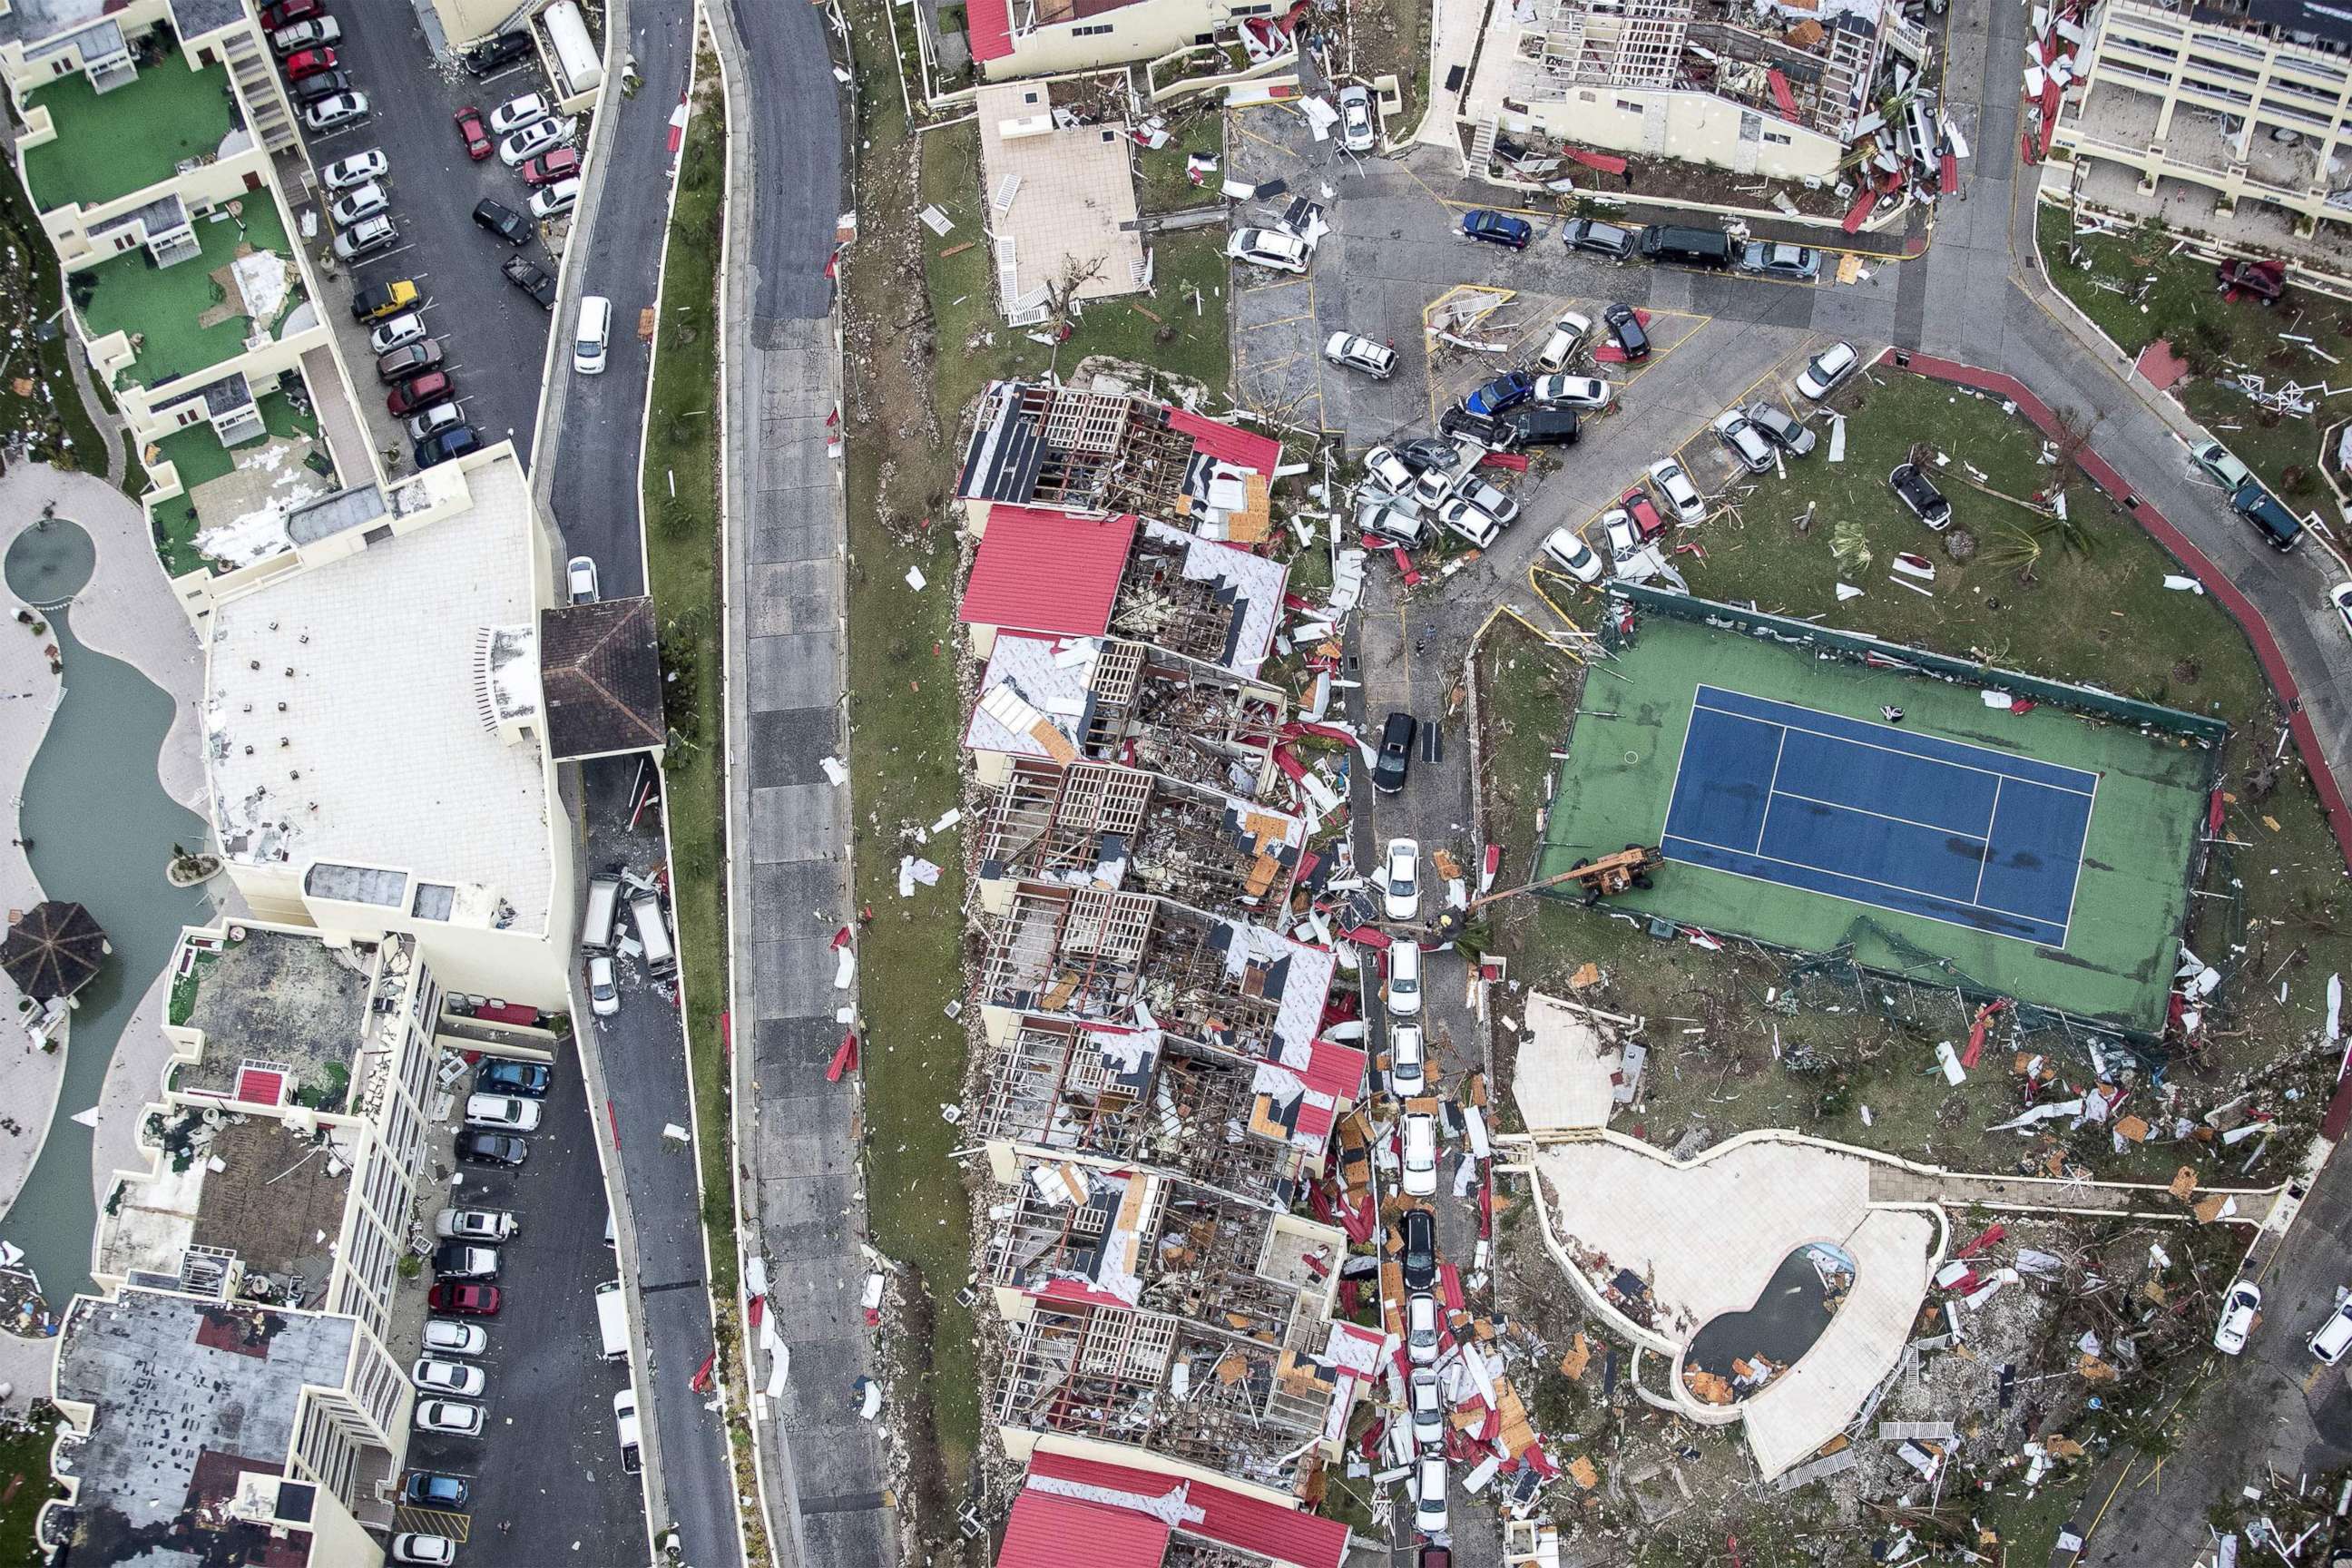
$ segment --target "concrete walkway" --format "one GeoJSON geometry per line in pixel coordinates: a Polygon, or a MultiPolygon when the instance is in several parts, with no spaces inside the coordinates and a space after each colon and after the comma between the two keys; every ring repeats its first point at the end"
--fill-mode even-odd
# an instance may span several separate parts
{"type": "MultiPolygon", "coordinates": [[[[1979,1207],[2000,1211],[2125,1215],[2185,1222],[2191,1216],[2163,1185],[2089,1181],[2071,1182],[2028,1177],[1950,1172],[1925,1172],[1901,1165],[1874,1164],[1870,1173],[1870,1194],[1874,1202],[1935,1204],[1949,1208],[1979,1207]]],[[[2193,1203],[2218,1195],[2232,1200],[2235,1206],[2227,1222],[2259,1226],[2279,1190],[2200,1186],[2194,1190],[2193,1203]]]]}

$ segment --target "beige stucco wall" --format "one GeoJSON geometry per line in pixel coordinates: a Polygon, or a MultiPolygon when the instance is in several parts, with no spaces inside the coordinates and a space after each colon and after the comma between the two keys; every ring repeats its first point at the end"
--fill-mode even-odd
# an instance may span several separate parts
{"type": "Polygon", "coordinates": [[[1536,131],[1584,146],[1617,152],[1667,156],[1772,178],[1832,180],[1835,176],[1842,150],[1835,139],[1769,115],[1761,116],[1761,134],[1789,137],[1787,143],[1740,141],[1741,116],[1757,112],[1735,101],[1697,91],[1599,87],[1573,89],[1566,99],[1538,102],[1525,114],[1504,114],[1498,121],[1504,131],[1536,131]]]}

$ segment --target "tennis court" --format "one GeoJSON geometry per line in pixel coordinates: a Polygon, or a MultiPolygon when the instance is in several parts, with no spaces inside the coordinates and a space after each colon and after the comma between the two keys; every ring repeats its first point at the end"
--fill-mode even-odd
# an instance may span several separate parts
{"type": "Polygon", "coordinates": [[[2098,781],[2095,773],[1702,683],[1696,689],[1660,844],[1667,858],[2051,946],[2064,945],[2098,781]]]}

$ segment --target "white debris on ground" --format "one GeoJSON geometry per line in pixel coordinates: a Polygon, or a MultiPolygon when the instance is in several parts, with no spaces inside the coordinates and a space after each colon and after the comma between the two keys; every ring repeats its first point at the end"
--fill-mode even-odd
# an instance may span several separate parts
{"type": "Polygon", "coordinates": [[[271,474],[266,505],[223,523],[198,531],[193,544],[200,554],[235,568],[262,560],[289,547],[284,520],[291,510],[330,493],[332,486],[303,462],[304,447],[291,443],[272,443],[239,466],[247,471],[271,474]]]}
{"type": "Polygon", "coordinates": [[[260,251],[236,258],[230,266],[247,315],[252,318],[257,331],[272,331],[295,284],[289,260],[273,252],[260,251]]]}

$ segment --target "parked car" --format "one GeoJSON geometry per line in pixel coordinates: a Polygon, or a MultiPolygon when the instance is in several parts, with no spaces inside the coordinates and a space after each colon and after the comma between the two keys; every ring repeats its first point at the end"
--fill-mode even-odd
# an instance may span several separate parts
{"type": "Polygon", "coordinates": [[[323,68],[299,80],[289,83],[288,91],[298,105],[314,105],[340,96],[355,93],[356,79],[350,71],[330,68],[323,68]]]}
{"type": "Polygon", "coordinates": [[[478,450],[481,445],[478,435],[470,425],[460,424],[445,428],[415,444],[413,453],[415,466],[421,470],[478,450]]]}
{"type": "Polygon", "coordinates": [[[519,1231],[519,1222],[510,1210],[478,1207],[461,1207],[439,1210],[435,1218],[435,1235],[441,1239],[495,1245],[511,1239],[519,1231]]]}
{"type": "Polygon", "coordinates": [[[299,82],[338,68],[338,60],[333,48],[321,47],[302,49],[286,58],[280,64],[289,82],[299,82]]]}
{"type": "Polygon", "coordinates": [[[476,1092],[516,1094],[536,1099],[545,1096],[551,1088],[551,1071],[545,1064],[500,1059],[484,1061],[478,1070],[474,1086],[476,1092]]]}
{"type": "Polygon", "coordinates": [[[1415,1503],[1413,1520],[1414,1527],[1422,1535],[1433,1536],[1445,1533],[1448,1523],[1446,1491],[1446,1462],[1442,1453],[1422,1455],[1415,1467],[1415,1503]]]}
{"type": "Polygon", "coordinates": [[[1401,1267],[1403,1284],[1408,1290],[1431,1289],[1436,1276],[1436,1245],[1433,1215],[1424,1207],[1406,1208],[1398,1223],[1401,1267]]]}
{"type": "Polygon", "coordinates": [[[1324,345],[1324,357],[1331,363],[1360,371],[1381,380],[1389,379],[1397,363],[1397,353],[1392,348],[1355,333],[1333,332],[1324,345]]]}
{"type": "Polygon", "coordinates": [[[1517,501],[1507,492],[1473,473],[1465,473],[1454,489],[1454,496],[1493,521],[1499,527],[1507,527],[1517,519],[1520,510],[1517,501]]]}
{"type": "Polygon", "coordinates": [[[479,1325],[442,1320],[428,1320],[423,1331],[422,1349],[437,1354],[472,1356],[481,1354],[487,1345],[487,1333],[479,1325]]]}
{"type": "Polygon", "coordinates": [[[1440,1347],[1441,1321],[1436,1300],[1430,1291],[1415,1291],[1407,1296],[1405,1307],[1405,1342],[1410,1364],[1414,1367],[1429,1367],[1437,1360],[1440,1347]]]}
{"type": "Polygon", "coordinates": [[[1366,477],[1391,495],[1409,495],[1415,482],[1416,470],[1403,461],[1392,447],[1380,445],[1368,451],[1363,458],[1366,477]]]}
{"type": "Polygon", "coordinates": [[[620,998],[617,987],[616,970],[612,956],[606,953],[594,953],[590,956],[586,967],[586,977],[593,1014],[597,1016],[613,1016],[620,1011],[620,998]]]}
{"type": "Polygon", "coordinates": [[[1536,367],[1541,372],[1557,374],[1565,370],[1583,347],[1591,331],[1591,320],[1583,313],[1570,311],[1559,318],[1536,357],[1536,367]]]}
{"type": "Polygon", "coordinates": [[[529,31],[524,29],[497,35],[466,53],[462,59],[468,72],[478,78],[486,77],[530,55],[534,50],[529,31]]]}
{"type": "Polygon", "coordinates": [[[553,277],[524,257],[515,255],[508,258],[501,265],[501,271],[509,281],[530,296],[545,310],[551,311],[556,299],[557,286],[553,277]]]}
{"type": "Polygon", "coordinates": [[[436,404],[451,400],[455,395],[454,384],[446,373],[436,371],[415,378],[393,389],[386,398],[388,412],[394,417],[404,418],[436,404]]]}
{"type": "Polygon", "coordinates": [[[1386,1008],[1391,1017],[1404,1019],[1419,1017],[1423,1004],[1422,984],[1423,955],[1416,942],[1408,939],[1392,942],[1385,954],[1387,975],[1386,1008]]]}
{"type": "Polygon", "coordinates": [[[1392,544],[1410,549],[1419,548],[1426,540],[1429,527],[1417,508],[1409,500],[1369,490],[1360,493],[1356,512],[1356,527],[1372,547],[1383,547],[1392,544]]]}
{"type": "Polygon", "coordinates": [[[1442,1447],[1446,1428],[1444,1415],[1445,1406],[1437,1373],[1430,1367],[1415,1367],[1408,1376],[1409,1408],[1413,1436],[1418,1449],[1442,1447]]]}
{"type": "Polygon", "coordinates": [[[1633,363],[1646,359],[1653,349],[1638,311],[1628,304],[1621,301],[1612,303],[1603,310],[1603,320],[1614,336],[1626,362],[1633,363]]]}
{"type": "Polygon", "coordinates": [[[1385,865],[1381,879],[1384,913],[1389,920],[1404,923],[1418,918],[1420,895],[1418,878],[1420,853],[1417,841],[1409,837],[1397,837],[1388,840],[1385,865]]]}
{"type": "Polygon", "coordinates": [[[485,1423],[485,1412],[481,1406],[453,1400],[431,1399],[417,1401],[415,1412],[415,1426],[418,1430],[447,1435],[479,1436],[485,1423]]]}
{"type": "Polygon", "coordinates": [[[403,279],[367,287],[355,290],[352,304],[352,312],[355,321],[363,324],[377,321],[415,306],[421,297],[414,280],[403,279]]]}
{"type": "Polygon", "coordinates": [[[582,156],[576,149],[562,146],[521,164],[520,172],[526,184],[534,188],[550,184],[578,176],[582,171],[582,156]]]}
{"type": "Polygon", "coordinates": [[[574,605],[596,602],[599,596],[598,576],[595,563],[592,557],[582,555],[571,558],[567,563],[567,589],[570,601],[574,605]]]}
{"type": "Polygon", "coordinates": [[[1469,437],[1490,450],[1503,450],[1513,444],[1514,437],[1509,424],[1486,416],[1473,414],[1456,405],[1444,410],[1440,417],[1440,430],[1446,436],[1469,437]]]}
{"type": "Polygon", "coordinates": [[[329,216],[337,228],[349,228],[363,219],[385,212],[389,205],[388,194],[380,183],[370,181],[356,187],[330,205],[329,216]]]}
{"type": "Polygon", "coordinates": [[[1462,469],[1462,456],[1448,445],[1445,461],[1422,463],[1408,500],[1417,508],[1433,511],[1454,493],[1462,469]]]}
{"type": "Polygon", "coordinates": [[[484,199],[477,204],[472,212],[473,222],[512,246],[522,246],[533,237],[534,230],[531,222],[515,210],[493,200],[484,199]]]}
{"type": "Polygon", "coordinates": [[[1745,411],[1748,419],[1764,436],[1791,458],[1803,458],[1813,450],[1817,440],[1816,432],[1773,404],[1759,401],[1748,406],[1745,411]]]}
{"type": "Polygon", "coordinates": [[[429,1311],[455,1316],[496,1316],[499,1310],[502,1294],[497,1286],[445,1281],[435,1284],[428,1291],[427,1303],[429,1311]]]}
{"type": "Polygon", "coordinates": [[[1740,269],[1752,274],[1799,282],[1811,282],[1817,279],[1820,268],[1820,253],[1810,247],[1776,242],[1751,241],[1743,249],[1738,263],[1740,269]]]}
{"type": "Polygon", "coordinates": [[[368,342],[371,351],[379,356],[424,341],[426,333],[421,316],[414,311],[404,311],[387,320],[371,330],[368,342]]]}
{"type": "Polygon", "coordinates": [[[1826,399],[1832,390],[1856,368],[1860,358],[1852,344],[1840,341],[1811,358],[1806,367],[1796,378],[1796,389],[1807,398],[1817,402],[1826,399]]]}
{"type": "Polygon", "coordinates": [[[436,1279],[487,1280],[496,1278],[499,1268],[499,1255],[494,1247],[474,1246],[460,1242],[442,1242],[434,1247],[431,1261],[436,1279]]]}
{"type": "Polygon", "coordinates": [[[1391,1026],[1389,1033],[1390,1069],[1390,1089],[1401,1099],[1426,1093],[1426,1047],[1422,1027],[1416,1024],[1400,1024],[1391,1026]]]}
{"type": "Polygon", "coordinates": [[[354,122],[367,116],[371,108],[371,100],[365,93],[348,91],[309,103],[300,111],[305,127],[313,133],[329,132],[354,122]]]}
{"type": "Polygon", "coordinates": [[[1533,234],[1532,226],[1526,219],[1491,209],[1473,209],[1464,215],[1460,226],[1462,234],[1472,239],[1522,250],[1530,243],[1533,234]]]}
{"type": "Polygon", "coordinates": [[[1906,462],[1896,467],[1888,476],[1888,482],[1900,500],[1931,530],[1940,532],[1949,527],[1952,516],[1951,505],[1924,471],[1916,465],[1906,462]]]}
{"type": "Polygon", "coordinates": [[[1624,259],[1632,258],[1635,248],[1635,234],[1622,226],[1595,220],[1580,218],[1569,221],[1563,227],[1562,236],[1566,248],[1624,259]]]}
{"type": "Polygon", "coordinates": [[[270,34],[270,42],[274,52],[284,58],[339,42],[341,35],[339,22],[334,17],[322,16],[277,29],[270,34]]]}
{"type": "Polygon", "coordinates": [[[1406,782],[1418,721],[1409,712],[1391,711],[1384,721],[1372,776],[1375,792],[1392,794],[1400,792],[1406,782]]]}
{"type": "Polygon", "coordinates": [[[1640,552],[1644,542],[1643,534],[1627,508],[1620,506],[1603,511],[1599,521],[1604,542],[1612,560],[1622,562],[1640,552]]]}
{"type": "Polygon", "coordinates": [[[298,22],[324,18],[327,14],[322,0],[276,0],[275,4],[265,5],[260,11],[261,25],[265,30],[275,32],[298,22]]]}
{"type": "Polygon", "coordinates": [[[2327,600],[2336,614],[2338,621],[2348,636],[2352,636],[2352,581],[2335,584],[2327,592],[2327,600]]]}
{"type": "Polygon", "coordinates": [[[414,1507],[425,1507],[450,1510],[463,1510],[471,1495],[468,1483],[463,1478],[425,1470],[412,1471],[404,1480],[401,1494],[402,1503],[414,1507]]]}
{"type": "Polygon", "coordinates": [[[524,1139],[507,1133],[470,1128],[459,1131],[456,1140],[456,1152],[460,1161],[470,1163],[519,1166],[528,1158],[529,1145],[524,1139]]]}
{"type": "Polygon", "coordinates": [[[2231,509],[2255,529],[2265,543],[2283,552],[2292,551],[2299,542],[2305,526],[2302,520],[2280,502],[2257,480],[2249,479],[2231,495],[2231,509]]]}
{"type": "Polygon", "coordinates": [[[1466,412],[1487,417],[1496,416],[1531,399],[1534,392],[1535,377],[1527,371],[1515,369],[1490,380],[1471,392],[1462,402],[1466,412]]]}
{"type": "Polygon", "coordinates": [[[509,168],[514,168],[540,154],[569,141],[577,129],[578,120],[574,118],[541,120],[525,126],[506,138],[499,146],[499,157],[509,168]]]}
{"type": "Polygon", "coordinates": [[[423,442],[446,430],[464,424],[467,417],[456,403],[441,403],[404,420],[404,428],[413,442],[423,442]]]}
{"type": "Polygon", "coordinates": [[[2234,1356],[2242,1352],[2248,1337],[2259,1316],[2263,1293],[2252,1281],[2241,1281],[2231,1287],[2225,1300],[2213,1337],[2214,1348],[2222,1353],[2234,1356]]]}
{"type": "Polygon", "coordinates": [[[1707,508],[1705,499],[1678,460],[1667,457],[1654,462],[1647,472],[1680,523],[1692,524],[1703,521],[1707,508]]]}
{"type": "Polygon", "coordinates": [[[452,1538],[436,1533],[412,1531],[396,1534],[394,1538],[389,1561],[396,1564],[420,1565],[424,1568],[451,1568],[457,1561],[457,1542],[452,1538]]]}
{"type": "Polygon", "coordinates": [[[2189,448],[2189,456],[2198,468],[2219,484],[2226,493],[2233,494],[2244,484],[2253,479],[2252,471],[2216,439],[2189,448]]]}
{"type": "Polygon", "coordinates": [[[1572,445],[1580,438],[1580,415],[1573,407],[1532,405],[1520,408],[1507,417],[1507,445],[1521,447],[1572,445]]]}
{"type": "Polygon", "coordinates": [[[1531,400],[1543,406],[1594,410],[1606,409],[1613,399],[1613,387],[1610,382],[1599,377],[1548,374],[1537,379],[1531,400]]]}
{"type": "Polygon", "coordinates": [[[493,137],[501,137],[553,116],[553,108],[543,95],[534,92],[514,98],[493,111],[489,117],[488,129],[493,137]]]}
{"type": "Polygon", "coordinates": [[[379,149],[368,149],[329,163],[320,170],[321,183],[329,192],[341,192],[383,178],[389,173],[389,160],[379,149]]]}
{"type": "Polygon", "coordinates": [[[1399,443],[1392,448],[1397,457],[1417,474],[1424,473],[1433,467],[1451,470],[1463,464],[1465,454],[1458,441],[1441,437],[1420,437],[1399,443]]]}
{"type": "Polygon", "coordinates": [[[1625,512],[1640,541],[1646,542],[1663,534],[1666,527],[1665,521],[1647,491],[1637,486],[1619,498],[1619,505],[1625,512]]]}
{"type": "Polygon", "coordinates": [[[1750,473],[1771,472],[1775,467],[1772,445],[1742,409],[1735,407],[1721,414],[1712,422],[1712,427],[1723,443],[1750,473]]]}
{"type": "Polygon", "coordinates": [[[347,262],[391,248],[398,244],[400,237],[396,226],[388,216],[380,215],[365,217],[337,234],[332,246],[335,254],[347,262]]]}
{"type": "Polygon", "coordinates": [[[443,352],[437,341],[427,340],[391,351],[379,356],[375,364],[380,383],[387,385],[412,379],[427,372],[439,369],[443,362],[443,352]]]}
{"type": "Polygon", "coordinates": [[[1245,227],[1235,231],[1229,240],[1226,252],[1229,258],[1246,264],[1301,275],[1308,269],[1309,252],[1304,238],[1286,231],[1257,227],[1245,227]]]}
{"type": "Polygon", "coordinates": [[[2352,1298],[2340,1303],[2307,1341],[2307,1351],[2323,1364],[2332,1366],[2337,1363],[2352,1347],[2352,1298]]]}
{"type": "Polygon", "coordinates": [[[1464,500],[1453,499],[1445,501],[1437,510],[1437,520],[1441,525],[1461,537],[1475,548],[1482,551],[1493,547],[1500,536],[1500,526],[1494,519],[1464,500]]]}
{"type": "Polygon", "coordinates": [[[1402,1117],[1401,1139],[1403,1193],[1409,1196],[1429,1197],[1435,1194],[1437,1181],[1438,1138],[1435,1118],[1427,1112],[1412,1111],[1402,1117]]]}
{"type": "Polygon", "coordinates": [[[1378,144],[1379,132],[1371,94],[1364,85],[1351,84],[1339,89],[1337,100],[1340,119],[1340,139],[1342,147],[1348,152],[1361,154],[1373,151],[1378,144]]]}
{"type": "Polygon", "coordinates": [[[479,109],[468,104],[453,112],[453,121],[471,160],[478,162],[489,157],[494,149],[479,109]]]}
{"type": "Polygon", "coordinates": [[[561,181],[532,193],[527,203],[533,218],[543,221],[570,211],[575,206],[582,191],[582,181],[576,177],[561,181]]]}
{"type": "Polygon", "coordinates": [[[478,1396],[486,1385],[487,1374],[481,1367],[472,1364],[425,1356],[417,1359],[412,1365],[412,1384],[420,1391],[467,1397],[478,1396]]]}
{"type": "Polygon", "coordinates": [[[1541,552],[1561,570],[1586,584],[1597,583],[1605,573],[1605,564],[1595,551],[1572,529],[1563,526],[1551,530],[1540,545],[1541,552]]]}

